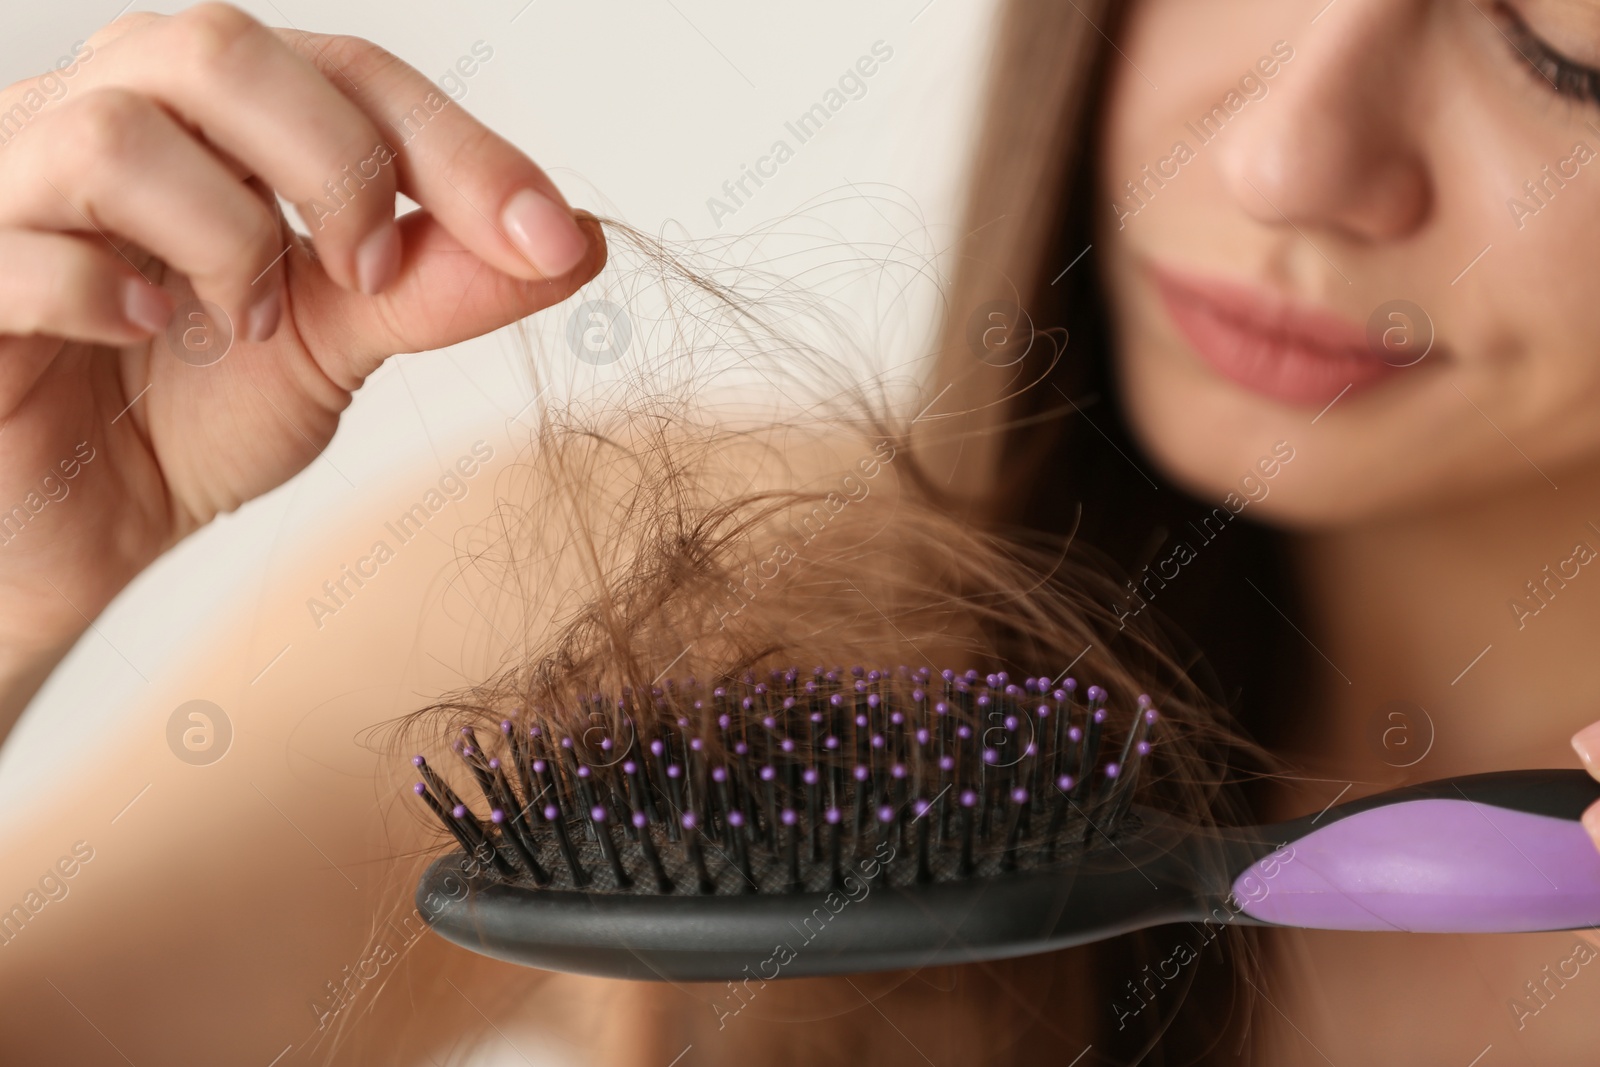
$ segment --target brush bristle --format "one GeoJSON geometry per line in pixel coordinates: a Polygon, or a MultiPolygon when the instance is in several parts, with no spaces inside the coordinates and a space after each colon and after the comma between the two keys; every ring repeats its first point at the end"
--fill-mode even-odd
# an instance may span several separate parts
{"type": "Polygon", "coordinates": [[[513,709],[486,740],[487,724],[461,726],[452,747],[486,804],[487,818],[474,811],[422,755],[412,761],[423,777],[413,788],[471,859],[468,865],[485,879],[543,888],[597,892],[710,894],[816,892],[839,888],[860,857],[875,857],[876,879],[896,885],[952,881],[1074,863],[1129,828],[1130,806],[1158,715],[1144,696],[1129,713],[1113,717],[1102,688],[1038,677],[1014,684],[1006,674],[901,669],[891,672],[860,668],[790,670],[703,685],[690,678],[608,697],[595,693],[574,709],[513,709]]]}

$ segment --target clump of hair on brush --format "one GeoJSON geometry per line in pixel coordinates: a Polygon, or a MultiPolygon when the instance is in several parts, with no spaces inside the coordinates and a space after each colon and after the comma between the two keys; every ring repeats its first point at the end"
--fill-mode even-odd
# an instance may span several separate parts
{"type": "MultiPolygon", "coordinates": [[[[487,746],[508,721],[542,724],[555,737],[591,739],[602,762],[609,748],[679,729],[689,704],[730,737],[761,728],[756,685],[820,683],[837,689],[862,683],[920,692],[943,679],[1052,699],[1069,675],[1098,686],[1107,753],[1138,749],[1140,803],[1203,825],[1233,820],[1233,782],[1251,751],[1173,657],[1155,621],[1115,618],[1117,583],[1096,558],[1071,543],[990,528],[941,490],[942,476],[922,463],[922,442],[938,435],[938,417],[919,421],[914,366],[899,381],[875,369],[826,301],[800,281],[775,279],[749,262],[706,270],[704,252],[673,247],[609,222],[611,266],[572,303],[600,300],[627,313],[633,344],[613,366],[577,365],[559,321],[529,341],[540,399],[525,453],[499,480],[494,517],[465,540],[456,582],[483,618],[496,669],[397,724],[389,748],[408,758],[416,752],[475,793],[482,782],[460,773],[464,746],[491,778],[487,746]],[[751,381],[774,383],[784,406],[745,401],[751,381]],[[731,351],[740,373],[719,380],[731,351]],[[1160,730],[1143,732],[1160,708],[1160,730]]],[[[629,1036],[594,1037],[593,1062],[666,1064],[689,1043],[695,1063],[930,1062],[1068,1062],[1107,1028],[1111,998],[1124,994],[1098,971],[1114,949],[1143,958],[1127,938],[1105,947],[915,973],[706,986],[587,982],[629,1036]]],[[[531,992],[565,980],[464,958],[462,968],[489,968],[502,1003],[538,1015],[531,992]]],[[[1140,1025],[1163,1027],[1184,999],[1178,990],[1140,1025]]],[[[590,874],[607,884],[617,876],[605,856],[590,874]]],[[[472,845],[436,822],[440,844],[472,845]]],[[[655,878],[660,866],[628,871],[631,880],[655,878]]],[[[1082,691],[1064,704],[1087,707],[1082,691]]]]}

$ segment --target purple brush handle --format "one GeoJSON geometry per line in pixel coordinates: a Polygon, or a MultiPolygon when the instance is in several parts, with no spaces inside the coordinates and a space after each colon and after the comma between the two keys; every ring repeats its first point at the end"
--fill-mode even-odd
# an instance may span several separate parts
{"type": "Polygon", "coordinates": [[[1600,853],[1580,822],[1459,799],[1431,798],[1404,801],[1366,810],[1332,821],[1292,842],[1292,857],[1286,849],[1253,864],[1234,881],[1234,894],[1248,916],[1272,924],[1337,930],[1478,933],[1573,929],[1600,925],[1600,853]]]}

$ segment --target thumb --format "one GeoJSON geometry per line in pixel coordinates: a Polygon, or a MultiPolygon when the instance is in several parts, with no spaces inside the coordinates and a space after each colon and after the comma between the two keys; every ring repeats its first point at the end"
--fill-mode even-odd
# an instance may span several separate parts
{"type": "Polygon", "coordinates": [[[589,253],[564,277],[529,281],[507,275],[480,259],[426,212],[416,210],[400,220],[404,260],[397,278],[384,292],[371,296],[339,287],[309,255],[294,255],[290,270],[290,308],[296,330],[318,365],[333,382],[352,393],[385,359],[394,354],[437,349],[493,331],[566,299],[604,268],[608,251],[599,219],[580,211],[576,219],[589,241],[589,253]]]}
{"type": "MultiPolygon", "coordinates": [[[[1600,779],[1600,722],[1596,722],[1577,732],[1571,739],[1571,743],[1590,775],[1600,779]]],[[[1596,802],[1582,814],[1582,823],[1598,847],[1600,847],[1600,802],[1596,802]]]]}

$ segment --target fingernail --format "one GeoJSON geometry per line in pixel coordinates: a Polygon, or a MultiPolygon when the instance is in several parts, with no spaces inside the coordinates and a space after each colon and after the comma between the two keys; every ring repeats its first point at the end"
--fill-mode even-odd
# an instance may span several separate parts
{"type": "Polygon", "coordinates": [[[1600,768],[1600,731],[1600,722],[1596,722],[1577,732],[1571,739],[1572,746],[1582,761],[1592,769],[1600,768]]]}
{"type": "Polygon", "coordinates": [[[123,314],[128,322],[147,332],[155,333],[164,328],[170,317],[173,309],[172,301],[163,290],[138,279],[129,279],[124,283],[123,304],[123,314]]]}
{"type": "Polygon", "coordinates": [[[246,338],[252,342],[261,342],[270,338],[276,330],[281,315],[282,305],[280,293],[275,287],[271,293],[257,302],[248,312],[246,338]]]}
{"type": "Polygon", "coordinates": [[[358,284],[362,292],[371,295],[381,292],[398,276],[401,259],[401,240],[398,226],[393,220],[389,220],[365,238],[358,247],[356,257],[358,284]]]}
{"type": "Polygon", "coordinates": [[[588,251],[587,239],[567,209],[531,189],[522,189],[510,198],[502,212],[502,222],[507,233],[520,252],[545,278],[558,278],[572,270],[584,257],[588,251]]]}
{"type": "Polygon", "coordinates": [[[1592,839],[1600,848],[1600,801],[1585,810],[1581,817],[1581,823],[1592,839]]]}

